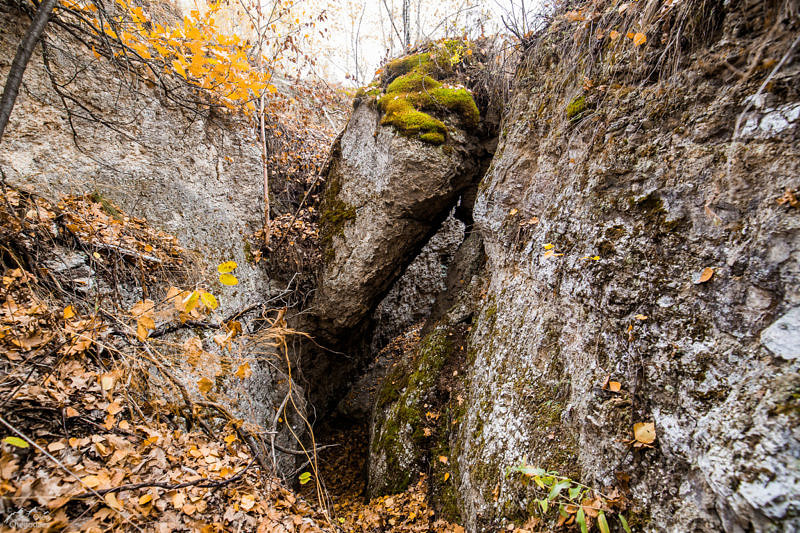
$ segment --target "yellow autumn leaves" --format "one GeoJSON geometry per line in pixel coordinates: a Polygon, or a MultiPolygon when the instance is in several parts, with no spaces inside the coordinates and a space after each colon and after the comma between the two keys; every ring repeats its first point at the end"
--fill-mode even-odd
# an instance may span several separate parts
{"type": "MultiPolygon", "coordinates": [[[[271,93],[278,92],[269,82],[271,78],[268,70],[259,70],[252,67],[248,55],[250,43],[234,35],[228,35],[220,32],[215,20],[222,6],[221,2],[209,2],[205,11],[193,10],[178,23],[170,26],[157,23],[140,7],[131,5],[125,0],[116,0],[121,14],[114,20],[115,26],[95,15],[96,9],[90,2],[87,6],[73,0],[60,0],[63,7],[85,14],[84,18],[96,33],[102,33],[126,46],[127,52],[118,49],[114,55],[136,56],[143,61],[159,61],[167,73],[174,72],[189,84],[210,91],[221,104],[230,109],[242,108],[247,112],[255,112],[253,100],[265,90],[271,93]]],[[[93,49],[95,56],[99,58],[100,54],[93,49]]]]}
{"type": "Polygon", "coordinates": [[[238,279],[232,273],[239,265],[234,261],[227,261],[227,262],[220,264],[217,268],[218,273],[220,274],[219,281],[224,285],[233,286],[238,284],[238,279]]]}
{"type": "MultiPolygon", "coordinates": [[[[146,299],[135,304],[129,311],[136,321],[136,336],[141,342],[149,337],[150,333],[156,329],[156,321],[167,321],[175,318],[175,313],[180,322],[184,323],[188,320],[199,319],[217,309],[219,305],[217,298],[211,293],[204,289],[199,288],[192,291],[187,291],[171,286],[167,291],[165,301],[158,305],[152,300],[146,299]]],[[[238,280],[231,272],[237,268],[237,263],[233,261],[227,261],[216,267],[219,274],[219,281],[224,285],[230,286],[238,284],[238,280]]],[[[69,320],[75,316],[75,310],[70,306],[63,310],[64,320],[69,320]]],[[[237,333],[229,331],[226,340],[237,333]]]]}

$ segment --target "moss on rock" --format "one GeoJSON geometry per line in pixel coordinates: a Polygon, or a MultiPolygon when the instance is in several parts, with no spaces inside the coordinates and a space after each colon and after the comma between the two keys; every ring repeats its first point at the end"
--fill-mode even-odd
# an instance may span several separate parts
{"type": "Polygon", "coordinates": [[[430,431],[426,432],[426,411],[431,409],[441,372],[453,352],[454,347],[447,328],[437,328],[423,339],[412,361],[399,367],[387,376],[378,392],[370,454],[373,459],[377,459],[381,465],[379,469],[371,469],[370,492],[374,495],[404,491],[413,480],[409,472],[417,472],[424,466],[429,450],[430,431]]]}
{"type": "MultiPolygon", "coordinates": [[[[340,198],[341,190],[341,182],[336,172],[332,172],[331,177],[326,187],[323,198],[320,215],[321,233],[320,242],[326,254],[332,254],[333,250],[331,245],[334,236],[342,234],[344,227],[347,222],[356,218],[356,211],[355,207],[348,204],[340,198]]],[[[326,259],[331,259],[333,258],[326,255],[326,259]]]]}
{"type": "Polygon", "coordinates": [[[356,95],[360,97],[371,96],[376,98],[379,110],[384,113],[381,124],[394,126],[403,135],[416,138],[429,144],[440,145],[445,143],[447,136],[447,128],[443,122],[429,113],[456,115],[465,125],[476,127],[480,120],[480,113],[472,95],[466,88],[442,83],[454,74],[454,64],[460,62],[466,46],[461,40],[443,42],[431,51],[412,55],[389,62],[385,67],[381,79],[385,85],[385,91],[381,96],[378,88],[369,89],[375,82],[356,95]]]}
{"type": "Polygon", "coordinates": [[[570,121],[577,120],[582,118],[587,108],[586,101],[583,96],[579,96],[570,101],[566,108],[566,113],[567,117],[570,121]]]}

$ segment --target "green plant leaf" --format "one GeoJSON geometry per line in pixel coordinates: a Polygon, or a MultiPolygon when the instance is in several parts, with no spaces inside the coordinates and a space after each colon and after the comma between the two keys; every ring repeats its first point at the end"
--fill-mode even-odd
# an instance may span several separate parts
{"type": "Polygon", "coordinates": [[[564,504],[560,504],[559,507],[559,513],[562,517],[567,518],[569,517],[569,515],[566,511],[564,504]]]}
{"type": "Polygon", "coordinates": [[[570,481],[565,480],[558,483],[554,485],[550,491],[547,497],[548,500],[552,500],[558,497],[561,491],[567,488],[571,485],[570,481]]]}
{"type": "Polygon", "coordinates": [[[538,475],[533,477],[534,482],[541,488],[544,488],[545,486],[541,479],[538,475]]]}
{"type": "Polygon", "coordinates": [[[522,464],[517,466],[509,468],[509,472],[519,472],[525,475],[530,476],[541,476],[546,473],[543,469],[534,467],[529,465],[522,464]]]}
{"type": "Polygon", "coordinates": [[[603,511],[601,510],[598,514],[597,518],[598,526],[601,532],[602,533],[610,533],[609,526],[607,520],[603,511]]]}
{"type": "Polygon", "coordinates": [[[581,489],[580,487],[572,487],[571,489],[570,487],[568,494],[569,494],[569,498],[570,500],[574,500],[580,495],[581,489]]]}
{"type": "Polygon", "coordinates": [[[549,505],[548,501],[544,499],[539,499],[538,502],[542,510],[543,514],[546,514],[548,510],[549,506],[549,505]]]}
{"type": "Polygon", "coordinates": [[[309,472],[303,472],[303,473],[299,475],[299,480],[301,485],[303,485],[307,483],[311,480],[311,473],[309,472]]]}
{"type": "Polygon", "coordinates": [[[627,522],[626,518],[621,514],[618,515],[618,516],[622,526],[626,533],[631,533],[631,529],[627,522]]]}
{"type": "Polygon", "coordinates": [[[582,533],[588,533],[588,530],[586,522],[585,513],[582,507],[578,511],[576,515],[576,522],[580,527],[582,533]]]}
{"type": "Polygon", "coordinates": [[[6,443],[19,448],[29,448],[29,443],[22,439],[17,437],[9,436],[4,438],[2,442],[6,443]]]}

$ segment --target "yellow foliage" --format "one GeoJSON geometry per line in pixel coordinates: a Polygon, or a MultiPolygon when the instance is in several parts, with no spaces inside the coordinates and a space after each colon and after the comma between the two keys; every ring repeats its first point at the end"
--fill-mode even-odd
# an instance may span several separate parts
{"type": "MultiPolygon", "coordinates": [[[[120,41],[128,50],[127,55],[138,55],[141,60],[161,62],[166,73],[175,73],[191,85],[211,93],[215,102],[233,110],[242,110],[247,114],[255,108],[248,104],[261,95],[262,91],[272,93],[276,91],[269,83],[271,76],[268,68],[255,69],[248,54],[249,45],[237,36],[220,33],[214,20],[221,8],[221,3],[211,3],[204,13],[194,10],[179,23],[166,26],[153,22],[147,13],[140,7],[130,5],[127,0],[116,0],[123,13],[115,21],[118,27],[125,27],[126,31],[116,32],[110,24],[97,18],[87,17],[88,21],[100,32],[120,41]]],[[[62,0],[62,5],[77,11],[85,12],[88,8],[73,0],[62,0]]],[[[268,67],[270,61],[265,56],[262,63],[268,67]]],[[[117,51],[114,55],[125,55],[117,51]]]]}

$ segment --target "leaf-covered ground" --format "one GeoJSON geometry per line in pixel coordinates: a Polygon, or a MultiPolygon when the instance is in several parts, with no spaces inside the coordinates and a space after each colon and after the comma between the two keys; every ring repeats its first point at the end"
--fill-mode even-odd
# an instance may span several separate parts
{"type": "MultiPolygon", "coordinates": [[[[175,381],[170,389],[152,377],[160,371],[170,377],[167,359],[156,358],[147,338],[155,325],[143,320],[142,302],[132,307],[138,314],[125,310],[126,290],[136,286],[146,294],[161,283],[185,279],[190,260],[170,236],[154,230],[143,221],[126,216],[116,206],[96,196],[65,199],[57,205],[19,191],[5,188],[0,201],[3,274],[0,290],[0,430],[0,502],[3,527],[21,531],[54,530],[257,531],[319,531],[326,523],[325,516],[262,468],[249,445],[243,442],[247,427],[236,419],[215,420],[192,403],[192,413],[172,401],[186,392],[175,381]]],[[[188,310],[180,303],[173,308],[175,324],[202,317],[201,306],[188,310]]]]}
{"type": "MultiPolygon", "coordinates": [[[[5,188],[0,197],[0,247],[3,263],[0,309],[0,500],[4,530],[33,531],[69,530],[236,531],[304,532],[315,531],[463,531],[460,527],[438,520],[427,502],[425,479],[403,494],[363,501],[365,432],[349,429],[330,434],[329,440],[340,445],[320,460],[322,483],[329,488],[326,511],[320,508],[314,482],[304,485],[302,495],[285,486],[254,451],[252,440],[258,431],[232,416],[220,416],[212,402],[190,397],[155,337],[172,327],[209,321],[217,302],[210,292],[175,289],[191,277],[192,259],[171,236],[158,232],[98,195],[66,198],[56,205],[22,191],[5,188]]],[[[188,363],[209,354],[193,342],[177,347],[188,363]]],[[[238,333],[231,322],[220,321],[216,342],[223,345],[238,333]]],[[[279,328],[273,323],[273,338],[281,338],[279,328]]],[[[242,364],[236,375],[248,369],[242,364]]]]}

